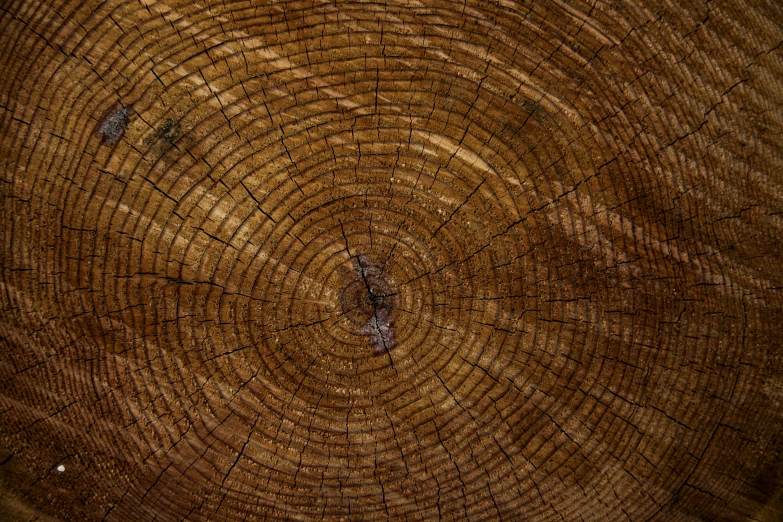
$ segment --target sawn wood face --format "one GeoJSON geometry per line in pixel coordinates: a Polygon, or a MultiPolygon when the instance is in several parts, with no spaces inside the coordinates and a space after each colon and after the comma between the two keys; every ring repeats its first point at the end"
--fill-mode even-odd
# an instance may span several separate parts
{"type": "Polygon", "coordinates": [[[387,2],[10,1],[0,6],[0,519],[73,521],[430,520],[622,521],[783,520],[783,10],[777,2],[643,2],[391,0],[387,2]]]}

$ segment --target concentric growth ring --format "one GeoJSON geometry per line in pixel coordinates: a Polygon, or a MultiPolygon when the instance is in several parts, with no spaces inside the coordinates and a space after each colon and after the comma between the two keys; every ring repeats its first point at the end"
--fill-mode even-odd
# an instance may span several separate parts
{"type": "Polygon", "coordinates": [[[2,336],[5,357],[0,395],[0,478],[10,500],[0,513],[19,518],[49,515],[68,520],[687,520],[695,517],[774,520],[780,499],[781,420],[781,232],[780,8],[656,3],[502,2],[466,1],[208,3],[111,0],[100,4],[27,2],[0,9],[0,121],[3,176],[2,336]]]}

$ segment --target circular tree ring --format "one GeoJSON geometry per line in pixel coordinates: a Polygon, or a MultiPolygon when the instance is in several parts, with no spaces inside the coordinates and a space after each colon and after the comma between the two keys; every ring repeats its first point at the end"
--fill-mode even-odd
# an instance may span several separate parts
{"type": "Polygon", "coordinates": [[[0,520],[531,520],[782,520],[783,516],[783,112],[783,8],[774,2],[627,2],[443,0],[227,2],[163,0],[143,2],[28,0],[0,8],[0,240],[0,520]]]}

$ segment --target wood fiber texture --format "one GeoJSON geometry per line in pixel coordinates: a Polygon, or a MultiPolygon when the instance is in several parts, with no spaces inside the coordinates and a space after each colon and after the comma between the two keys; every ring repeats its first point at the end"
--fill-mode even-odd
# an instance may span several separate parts
{"type": "Polygon", "coordinates": [[[1,0],[0,16],[0,519],[61,521],[452,520],[600,521],[783,520],[783,9],[778,1],[397,0],[272,2],[1,0]]]}

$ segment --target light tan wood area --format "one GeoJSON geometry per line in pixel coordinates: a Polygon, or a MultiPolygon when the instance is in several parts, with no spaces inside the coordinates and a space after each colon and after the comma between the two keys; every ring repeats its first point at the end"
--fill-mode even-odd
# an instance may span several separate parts
{"type": "Polygon", "coordinates": [[[0,519],[81,521],[440,520],[610,521],[783,521],[783,9],[778,2],[425,0],[268,2],[5,0],[0,12],[0,519]]]}

